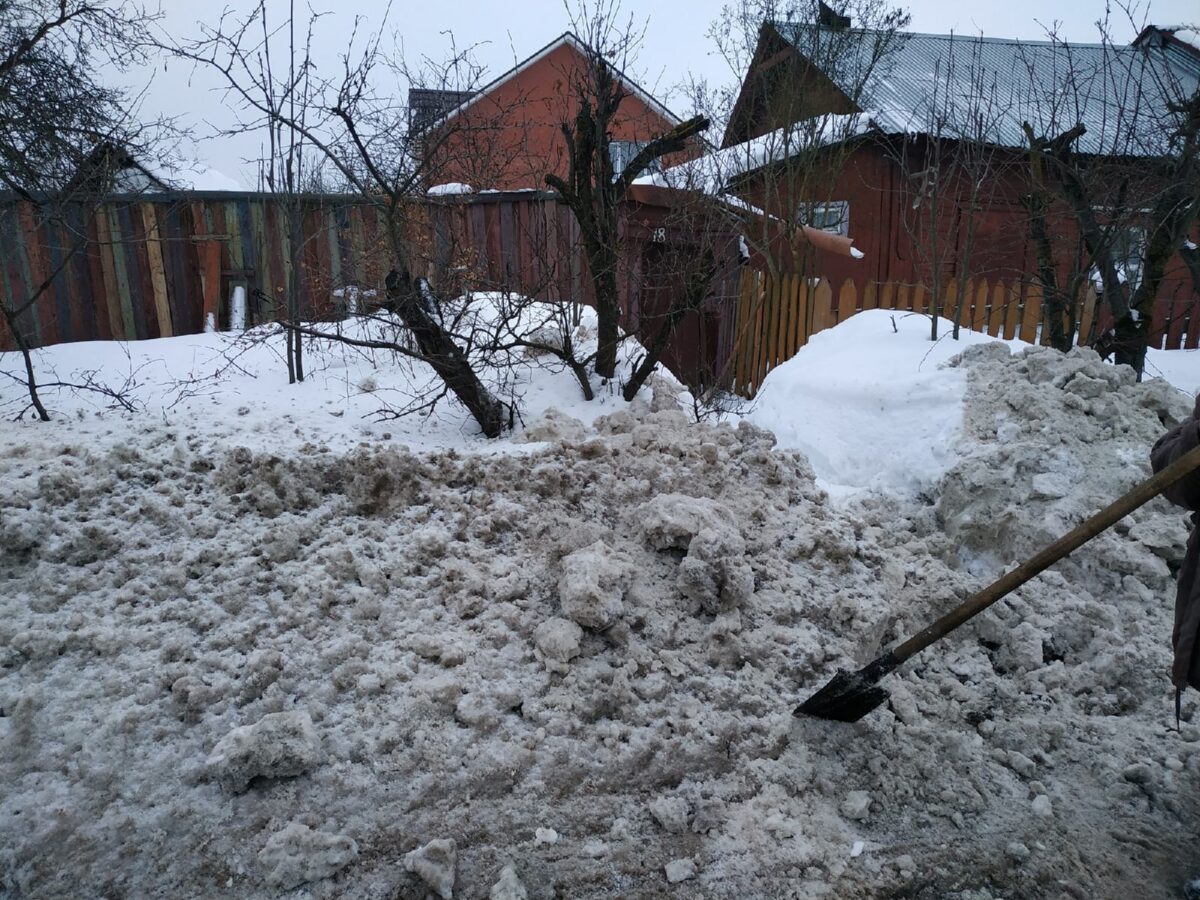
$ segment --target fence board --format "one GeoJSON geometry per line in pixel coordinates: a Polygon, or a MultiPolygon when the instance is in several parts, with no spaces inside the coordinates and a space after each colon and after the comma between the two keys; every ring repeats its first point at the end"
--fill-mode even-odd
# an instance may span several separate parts
{"type": "Polygon", "coordinates": [[[974,294],[974,304],[970,327],[974,332],[987,333],[989,318],[988,302],[989,296],[989,288],[986,279],[981,279],[974,294]]]}
{"type": "Polygon", "coordinates": [[[813,333],[824,330],[834,324],[834,320],[832,308],[832,290],[828,281],[822,277],[814,290],[813,299],[814,312],[813,317],[813,333]]]}
{"type": "Polygon", "coordinates": [[[806,278],[797,275],[796,288],[796,305],[798,317],[796,345],[791,355],[806,344],[811,336],[811,300],[809,286],[806,278]]]}
{"type": "Polygon", "coordinates": [[[999,338],[1003,336],[1006,307],[1006,294],[1004,285],[998,280],[992,288],[991,297],[991,306],[986,331],[989,336],[999,338]]]}
{"type": "Polygon", "coordinates": [[[868,281],[864,287],[862,305],[863,310],[871,310],[879,308],[876,283],[872,281],[868,281]]]}
{"type": "Polygon", "coordinates": [[[896,285],[891,282],[884,282],[880,289],[880,308],[892,310],[897,309],[897,296],[896,285]]]}
{"type": "Polygon", "coordinates": [[[144,203],[139,206],[145,232],[145,245],[153,299],[158,321],[158,334],[163,337],[168,337],[174,334],[171,314],[168,303],[167,284],[160,232],[154,205],[144,203]]]}
{"type": "Polygon", "coordinates": [[[1036,284],[1031,284],[1026,288],[1019,335],[1020,339],[1032,344],[1037,342],[1037,334],[1042,318],[1041,287],[1036,284]]]}
{"type": "Polygon", "coordinates": [[[838,295],[838,321],[843,321],[858,310],[858,298],[856,286],[852,280],[846,279],[843,283],[838,295]]]}

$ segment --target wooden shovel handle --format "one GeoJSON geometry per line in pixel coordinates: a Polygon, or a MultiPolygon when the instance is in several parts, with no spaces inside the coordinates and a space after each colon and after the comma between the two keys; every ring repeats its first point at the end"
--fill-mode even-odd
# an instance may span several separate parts
{"type": "Polygon", "coordinates": [[[1200,468],[1200,446],[1180,457],[1167,467],[1142,483],[1059,539],[891,651],[889,655],[894,661],[893,668],[960,626],[999,600],[1157,496],[1169,487],[1200,468]]]}

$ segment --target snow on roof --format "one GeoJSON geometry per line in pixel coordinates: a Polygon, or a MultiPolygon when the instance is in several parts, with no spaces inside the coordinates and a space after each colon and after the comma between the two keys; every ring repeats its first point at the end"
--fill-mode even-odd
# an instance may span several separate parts
{"type": "MultiPolygon", "coordinates": [[[[562,46],[569,46],[585,56],[591,51],[574,33],[567,31],[529,57],[478,90],[471,97],[449,111],[440,120],[430,123],[430,127],[445,122],[469,108],[479,100],[537,63],[562,46]]],[[[681,120],[664,105],[643,89],[619,68],[609,62],[609,67],[625,88],[672,124],[678,124],[681,120]]]]}
{"type": "Polygon", "coordinates": [[[217,170],[198,161],[192,161],[154,171],[157,176],[170,184],[173,189],[191,191],[245,192],[246,188],[241,182],[224,174],[217,170]]]}
{"type": "Polygon", "coordinates": [[[726,190],[732,180],[768,165],[863,135],[874,127],[873,116],[864,112],[846,115],[827,115],[795,123],[736,145],[716,150],[672,167],[659,174],[639,177],[634,183],[655,183],[665,186],[698,190],[716,195],[726,190]]]}
{"type": "MultiPolygon", "coordinates": [[[[633,184],[700,192],[715,197],[728,206],[756,217],[776,219],[775,217],[730,192],[731,186],[738,178],[772,163],[784,161],[800,154],[842,142],[867,133],[874,126],[868,114],[826,115],[797,123],[737,145],[717,150],[661,171],[646,174],[636,179],[633,184]]],[[[865,258],[863,252],[851,246],[851,239],[805,226],[800,229],[810,242],[824,249],[857,259],[865,258]]]]}
{"type": "Polygon", "coordinates": [[[1149,47],[1004,39],[948,34],[899,33],[889,36],[866,29],[831,30],[800,23],[772,23],[776,31],[802,55],[816,62],[862,108],[871,110],[874,121],[885,133],[925,133],[951,137],[981,139],[1000,146],[1023,146],[1026,142],[1021,123],[1028,121],[1039,134],[1058,134],[1082,121],[1088,130],[1075,146],[1084,154],[1155,155],[1165,152],[1169,128],[1167,100],[1192,93],[1200,84],[1200,74],[1171,55],[1149,47]],[[880,60],[880,46],[887,46],[880,60]]]}

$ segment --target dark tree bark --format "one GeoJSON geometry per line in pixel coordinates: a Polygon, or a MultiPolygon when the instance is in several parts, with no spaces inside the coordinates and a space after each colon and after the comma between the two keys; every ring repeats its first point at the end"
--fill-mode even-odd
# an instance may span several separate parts
{"type": "Polygon", "coordinates": [[[37,388],[37,383],[31,355],[31,348],[21,331],[16,316],[0,301],[0,310],[3,314],[9,331],[12,335],[19,351],[21,352],[26,372],[26,386],[30,399],[30,403],[34,408],[40,420],[46,422],[50,420],[48,413],[40,399],[37,388]]]}
{"type": "Polygon", "coordinates": [[[545,176],[546,183],[557,190],[576,217],[592,277],[598,321],[598,350],[594,369],[600,377],[611,378],[615,375],[620,313],[617,272],[619,254],[618,215],[619,205],[632,182],[652,163],[663,156],[683,150],[688,140],[709,126],[708,118],[697,116],[680,124],[667,133],[651,141],[639,151],[622,172],[614,177],[610,151],[610,126],[626,93],[603,58],[596,56],[589,67],[589,83],[578,86],[579,108],[573,125],[561,125],[568,150],[568,177],[564,179],[551,173],[545,176]]]}
{"type": "MultiPolygon", "coordinates": [[[[1141,279],[1129,298],[1116,269],[1111,240],[1100,223],[1096,209],[1110,185],[1096,185],[1070,147],[1086,130],[1082,123],[1052,139],[1036,137],[1027,122],[1023,126],[1030,145],[1031,164],[1035,158],[1044,164],[1043,177],[1065,201],[1076,218],[1084,244],[1101,278],[1103,300],[1113,315],[1114,329],[1093,345],[1105,358],[1111,355],[1115,363],[1130,365],[1141,379],[1144,368],[1154,303],[1170,257],[1182,243],[1196,218],[1200,200],[1196,194],[1197,155],[1200,151],[1200,91],[1183,102],[1170,104],[1170,111],[1178,115],[1180,121],[1174,134],[1174,153],[1170,158],[1152,163],[1162,168],[1158,176],[1163,186],[1145,220],[1150,236],[1141,260],[1141,279]]],[[[1119,206],[1127,205],[1124,186],[1118,185],[1119,206]]]]}
{"type": "Polygon", "coordinates": [[[446,385],[471,413],[487,437],[497,437],[510,427],[512,415],[510,408],[491,394],[475,374],[467,357],[436,320],[427,300],[429,288],[420,278],[415,280],[406,272],[402,273],[394,269],[388,275],[385,283],[388,303],[413,334],[423,360],[429,364],[446,385]]]}
{"type": "Polygon", "coordinates": [[[700,310],[708,294],[717,270],[715,258],[711,252],[706,252],[704,263],[686,277],[684,296],[680,302],[672,305],[668,311],[661,326],[649,345],[645,356],[624,388],[623,396],[626,401],[632,401],[644,383],[657,366],[677,326],[689,312],[700,310]]]}

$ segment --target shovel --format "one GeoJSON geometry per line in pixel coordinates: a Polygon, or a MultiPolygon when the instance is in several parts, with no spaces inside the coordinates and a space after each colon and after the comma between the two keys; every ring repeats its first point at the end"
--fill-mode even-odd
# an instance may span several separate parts
{"type": "Polygon", "coordinates": [[[885,702],[890,694],[877,683],[916,654],[956,629],[1019,587],[1182,479],[1200,468],[1200,446],[1193,449],[1049,546],[971,597],[917,634],[853,672],[840,669],[828,683],[796,708],[794,716],[806,715],[843,722],[855,722],[885,702]]]}

